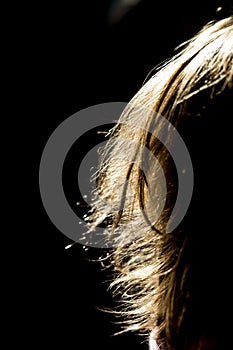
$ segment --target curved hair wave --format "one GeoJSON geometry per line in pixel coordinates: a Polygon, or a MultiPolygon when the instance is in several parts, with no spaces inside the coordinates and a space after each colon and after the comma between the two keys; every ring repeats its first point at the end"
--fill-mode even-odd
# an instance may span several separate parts
{"type": "MultiPolygon", "coordinates": [[[[174,57],[170,58],[157,67],[155,73],[142,87],[130,101],[121,115],[117,124],[110,130],[107,144],[101,151],[100,168],[94,179],[97,183],[93,209],[88,219],[97,226],[105,222],[107,234],[115,244],[111,257],[111,262],[114,267],[114,277],[111,283],[113,294],[120,299],[120,307],[115,312],[121,316],[122,331],[134,331],[144,335],[153,330],[155,339],[166,339],[171,349],[177,345],[173,338],[180,334],[185,334],[188,340],[190,330],[185,325],[190,316],[192,291],[191,286],[192,252],[188,228],[181,224],[172,233],[167,233],[166,229],[176,198],[178,188],[176,168],[166,146],[174,142],[168,131],[165,143],[161,143],[156,135],[164,132],[163,117],[178,130],[182,131],[187,120],[203,117],[211,119],[208,108],[218,96],[228,94],[232,96],[233,78],[233,16],[216,21],[211,21],[192,38],[178,48],[174,57]],[[163,176],[166,180],[166,188],[164,186],[163,176]],[[149,156],[144,152],[149,149],[149,156]],[[166,189],[166,198],[163,197],[166,189]]],[[[178,348],[185,349],[184,345],[178,348]]]]}

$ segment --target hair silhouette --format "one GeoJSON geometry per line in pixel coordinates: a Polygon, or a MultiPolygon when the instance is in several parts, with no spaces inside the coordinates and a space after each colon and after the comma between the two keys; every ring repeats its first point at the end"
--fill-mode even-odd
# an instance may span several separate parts
{"type": "MultiPolygon", "coordinates": [[[[114,312],[120,317],[121,331],[132,331],[147,336],[149,333],[161,349],[229,349],[231,338],[227,325],[227,314],[231,320],[232,292],[230,285],[232,261],[231,256],[230,235],[231,176],[230,165],[232,156],[230,151],[232,135],[230,124],[233,113],[233,17],[229,16],[218,20],[214,20],[205,25],[196,35],[176,49],[174,56],[161,63],[128,104],[121,115],[117,124],[110,130],[108,142],[101,152],[100,167],[95,179],[97,184],[93,210],[88,220],[95,225],[105,224],[107,233],[115,244],[110,257],[111,263],[114,268],[114,276],[111,283],[113,294],[119,302],[119,308],[114,312]],[[168,226],[178,218],[182,210],[182,203],[174,210],[180,189],[179,176],[173,155],[176,145],[173,128],[180,134],[188,150],[193,164],[194,184],[191,201],[183,218],[170,233],[168,226]],[[229,195],[229,202],[225,199],[229,195]]],[[[183,172],[184,180],[187,175],[185,166],[183,172]]]]}

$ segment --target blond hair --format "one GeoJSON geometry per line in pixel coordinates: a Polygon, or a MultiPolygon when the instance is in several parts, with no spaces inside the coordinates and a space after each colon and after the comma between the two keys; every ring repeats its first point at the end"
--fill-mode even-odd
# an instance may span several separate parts
{"type": "MultiPolygon", "coordinates": [[[[233,78],[233,18],[230,16],[218,21],[211,21],[192,38],[180,46],[174,56],[161,64],[156,70],[154,75],[148,80],[132,99],[123,112],[116,126],[111,130],[107,146],[103,149],[99,172],[96,179],[98,196],[94,199],[94,208],[88,219],[96,224],[105,223],[106,229],[115,243],[111,258],[115,271],[111,287],[115,296],[120,296],[120,308],[115,312],[121,316],[122,331],[134,331],[140,334],[147,334],[153,330],[155,339],[166,339],[169,349],[178,348],[185,349],[185,345],[193,337],[198,341],[204,336],[194,329],[192,319],[189,315],[192,292],[190,285],[192,277],[192,266],[190,234],[187,227],[180,226],[171,233],[165,232],[177,194],[177,180],[175,167],[171,156],[164,145],[152,133],[157,128],[157,135],[163,132],[163,124],[157,116],[161,116],[179,130],[190,117],[198,118],[198,116],[208,115],[208,106],[219,96],[232,96],[233,78]],[[141,169],[144,147],[153,155],[146,166],[147,174],[141,169]],[[148,220],[142,212],[146,205],[149,211],[155,214],[156,220],[148,220]],[[163,184],[161,180],[161,167],[167,182],[167,195],[165,201],[163,184]],[[152,192],[147,189],[153,183],[152,192]],[[186,325],[191,318],[190,327],[186,325]],[[159,217],[156,216],[156,211],[160,213],[159,217]]],[[[167,135],[166,144],[174,142],[167,135]]]]}

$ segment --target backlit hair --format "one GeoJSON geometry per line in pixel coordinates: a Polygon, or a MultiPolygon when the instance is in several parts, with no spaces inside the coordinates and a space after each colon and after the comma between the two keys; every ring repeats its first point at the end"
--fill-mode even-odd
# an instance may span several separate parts
{"type": "MultiPolygon", "coordinates": [[[[111,258],[115,273],[111,286],[113,295],[120,298],[120,308],[115,312],[121,316],[122,331],[134,331],[144,335],[152,331],[154,338],[160,342],[165,341],[168,349],[192,349],[191,344],[196,344],[195,349],[208,349],[205,339],[212,338],[219,326],[215,324],[221,314],[218,300],[215,305],[208,295],[214,274],[211,269],[217,267],[209,262],[217,250],[217,242],[214,243],[213,252],[208,255],[208,263],[205,259],[205,252],[210,240],[210,233],[203,239],[208,226],[198,220],[205,218],[203,199],[201,190],[205,187],[198,183],[202,173],[202,164],[206,172],[203,152],[205,152],[205,134],[208,140],[213,139],[208,133],[208,125],[216,125],[221,119],[233,117],[233,63],[233,16],[216,21],[212,21],[206,25],[191,39],[180,46],[174,56],[157,67],[153,76],[147,81],[126,106],[116,126],[110,130],[109,139],[101,154],[100,168],[96,177],[97,185],[97,195],[94,200],[94,208],[88,219],[98,225],[104,223],[111,238],[115,243],[111,258]],[[185,219],[171,233],[166,230],[176,199],[178,188],[176,167],[167,147],[174,142],[168,131],[165,142],[158,141],[164,131],[164,118],[180,132],[190,152],[194,165],[194,198],[185,219]],[[166,180],[166,195],[164,198],[164,188],[163,175],[166,180]],[[204,127],[203,136],[196,131],[204,127]],[[145,149],[149,150],[149,157],[145,154],[145,149]],[[220,117],[219,110],[225,111],[220,117]],[[214,305],[215,311],[210,307],[214,305]]],[[[216,290],[213,295],[218,295],[216,290]]]]}

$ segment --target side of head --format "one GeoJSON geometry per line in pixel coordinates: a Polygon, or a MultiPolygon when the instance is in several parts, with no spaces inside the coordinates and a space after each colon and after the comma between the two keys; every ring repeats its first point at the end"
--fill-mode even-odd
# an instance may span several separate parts
{"type": "MultiPolygon", "coordinates": [[[[159,341],[165,340],[168,349],[219,349],[229,335],[224,333],[227,307],[231,304],[229,288],[230,256],[229,252],[230,224],[224,194],[228,193],[231,177],[226,169],[231,158],[230,149],[231,134],[229,127],[230,120],[233,116],[233,16],[208,23],[197,35],[182,45],[172,58],[163,63],[132,99],[122,114],[117,125],[111,131],[109,140],[102,154],[102,161],[98,176],[98,193],[104,201],[95,201],[95,209],[90,218],[98,225],[102,220],[106,223],[116,244],[111,257],[115,272],[112,286],[114,295],[120,295],[120,311],[124,316],[122,322],[122,331],[134,331],[140,334],[147,334],[153,330],[155,339],[159,341]],[[182,208],[182,202],[175,215],[173,211],[180,188],[176,162],[171,154],[175,144],[173,128],[179,133],[189,152],[193,167],[194,181],[192,198],[184,219],[170,232],[166,229],[170,219],[175,220],[182,208]]],[[[183,172],[185,177],[185,166],[183,172]]]]}

